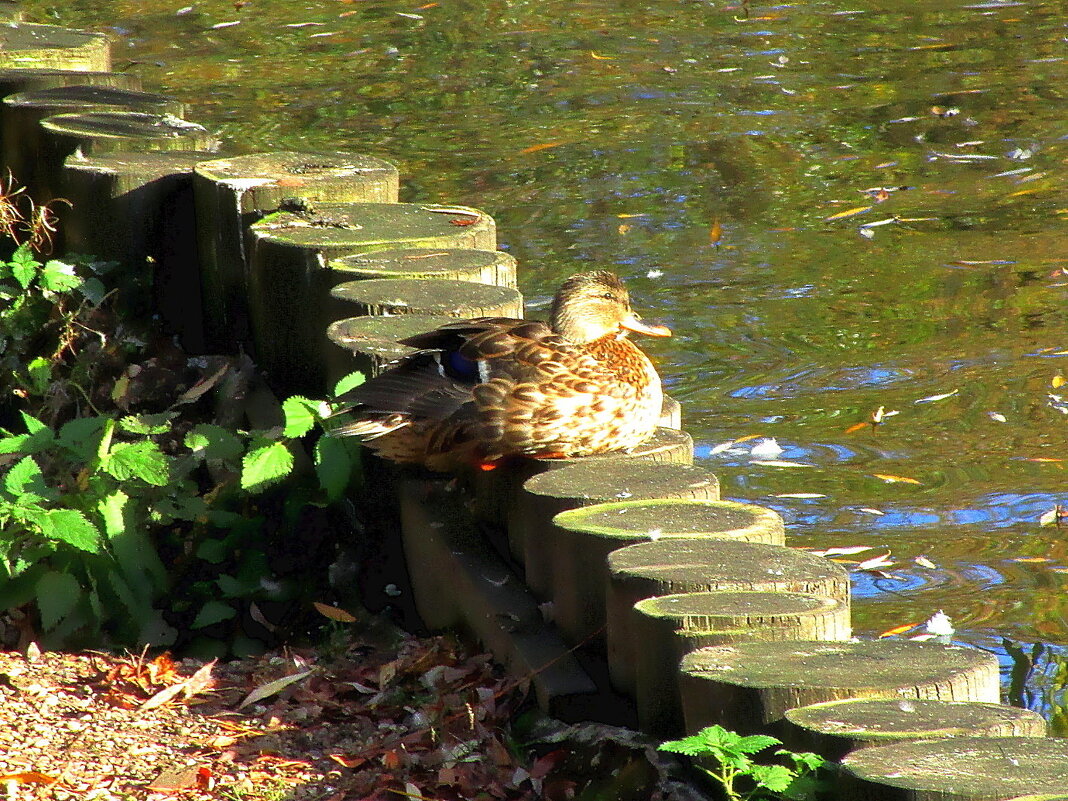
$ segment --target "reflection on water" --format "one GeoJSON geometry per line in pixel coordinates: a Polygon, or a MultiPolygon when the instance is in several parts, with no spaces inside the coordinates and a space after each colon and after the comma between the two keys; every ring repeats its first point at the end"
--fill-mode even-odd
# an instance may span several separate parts
{"type": "Polygon", "coordinates": [[[676,339],[650,344],[706,465],[720,474],[726,495],[772,505],[786,516],[795,545],[864,545],[892,551],[895,579],[857,576],[856,629],[871,633],[946,610],[963,640],[999,651],[1015,694],[1055,712],[1061,701],[1051,683],[1063,651],[1031,652],[1031,643],[1068,643],[1065,532],[1038,527],[1039,515],[1065,497],[1066,415],[1054,378],[1068,372],[1068,244],[1065,182],[1068,58],[1064,3],[947,3],[941,0],[813,2],[743,9],[723,2],[454,1],[446,4],[261,0],[241,7],[199,4],[181,15],[164,0],[26,1],[32,15],[82,27],[117,26],[116,64],[190,103],[195,119],[221,129],[235,149],[353,149],[388,158],[402,168],[404,200],[460,202],[485,208],[496,217],[502,243],[522,264],[521,287],[539,312],[559,279],[577,269],[612,266],[628,279],[640,308],[676,329],[676,339]],[[751,435],[777,438],[793,468],[753,465],[746,444],[721,452],[717,444],[751,435]],[[855,431],[879,409],[897,414],[855,431]],[[909,561],[921,553],[937,566],[932,571],[909,561]]]}

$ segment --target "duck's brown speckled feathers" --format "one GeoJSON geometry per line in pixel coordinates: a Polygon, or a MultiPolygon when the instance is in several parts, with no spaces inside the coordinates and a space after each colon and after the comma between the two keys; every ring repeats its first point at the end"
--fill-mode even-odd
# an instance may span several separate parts
{"type": "Polygon", "coordinates": [[[481,318],[455,322],[404,341],[420,351],[401,360],[379,376],[350,392],[343,400],[352,404],[357,421],[333,430],[336,435],[359,435],[385,458],[448,471],[463,463],[490,462],[507,455],[582,455],[635,447],[651,435],[660,416],[662,397],[659,377],[647,357],[625,335],[627,329],[660,336],[670,334],[664,327],[644,325],[631,313],[625,287],[609,272],[579,274],[567,280],[554,300],[552,324],[506,318],[481,318]]]}

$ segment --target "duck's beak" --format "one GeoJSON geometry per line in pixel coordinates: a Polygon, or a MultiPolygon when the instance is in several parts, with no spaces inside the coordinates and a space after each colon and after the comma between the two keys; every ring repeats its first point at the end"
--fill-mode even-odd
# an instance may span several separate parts
{"type": "Polygon", "coordinates": [[[638,333],[656,337],[669,337],[673,334],[670,329],[663,325],[650,325],[642,322],[638,315],[632,313],[620,322],[620,326],[624,329],[638,333]]]}

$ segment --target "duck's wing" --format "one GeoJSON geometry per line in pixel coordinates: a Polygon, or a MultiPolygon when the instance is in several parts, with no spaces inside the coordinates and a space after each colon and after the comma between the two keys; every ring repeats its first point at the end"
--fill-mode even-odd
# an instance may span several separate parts
{"type": "Polygon", "coordinates": [[[347,408],[360,407],[361,414],[382,415],[402,415],[409,419],[444,420],[462,411],[464,405],[471,402],[473,388],[493,378],[506,376],[515,379],[551,358],[553,342],[560,340],[546,323],[505,318],[478,318],[448,324],[432,331],[405,339],[401,343],[418,349],[417,353],[402,358],[381,374],[348,392],[339,399],[347,408]]]}

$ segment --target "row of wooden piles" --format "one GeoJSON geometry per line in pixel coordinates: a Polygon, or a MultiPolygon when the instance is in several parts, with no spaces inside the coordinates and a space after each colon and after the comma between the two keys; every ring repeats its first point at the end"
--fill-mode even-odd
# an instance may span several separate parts
{"type": "MultiPolygon", "coordinates": [[[[529,679],[543,708],[563,718],[632,723],[656,738],[677,737],[716,723],[743,733],[766,732],[843,762],[842,801],[996,801],[1038,792],[1034,799],[1068,799],[1068,745],[1048,737],[1039,715],[998,703],[999,667],[995,657],[978,649],[908,641],[851,639],[849,577],[841,565],[786,546],[782,519],[770,509],[720,500],[717,477],[694,465],[692,440],[681,428],[679,405],[669,400],[657,436],[636,451],[582,459],[542,460],[477,476],[472,504],[443,481],[376,470],[392,485],[389,505],[400,524],[416,605],[429,627],[465,629],[480,639],[517,677],[529,679]]],[[[493,218],[464,206],[398,203],[398,169],[381,159],[346,153],[279,153],[221,156],[211,132],[186,118],[184,104],[143,90],[135,76],[110,72],[108,41],[96,34],[18,22],[15,3],[1,3],[0,12],[13,22],[0,30],[0,157],[38,204],[65,197],[73,206],[59,205],[65,249],[117,260],[130,269],[155,271],[154,310],[192,353],[251,349],[276,392],[323,394],[354,368],[373,374],[407,349],[397,341],[456,317],[523,314],[514,258],[497,250],[493,218]]]]}

